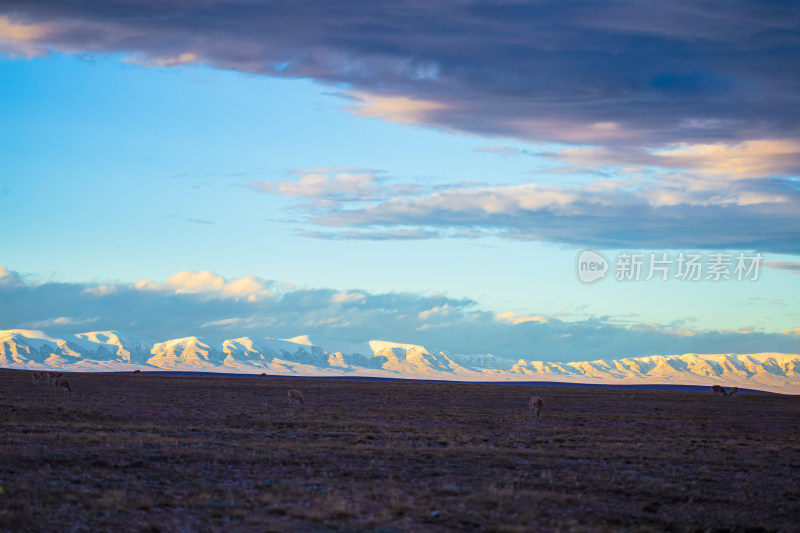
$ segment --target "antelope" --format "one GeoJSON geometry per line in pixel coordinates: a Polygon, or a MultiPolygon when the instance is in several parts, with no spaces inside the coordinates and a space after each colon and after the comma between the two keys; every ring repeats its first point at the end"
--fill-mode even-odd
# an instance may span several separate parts
{"type": "Polygon", "coordinates": [[[303,395],[301,391],[296,389],[292,389],[288,391],[290,406],[297,406],[304,407],[305,400],[303,395]]]}
{"type": "Polygon", "coordinates": [[[718,385],[714,385],[710,388],[712,389],[712,394],[716,396],[716,395],[721,394],[724,396],[728,395],[727,394],[723,386],[718,385]]]}
{"type": "Polygon", "coordinates": [[[542,399],[538,396],[534,395],[530,400],[529,404],[530,414],[532,418],[536,418],[537,421],[540,421],[542,416],[543,406],[544,404],[542,399]]]}
{"type": "Polygon", "coordinates": [[[59,377],[54,382],[55,393],[61,392],[65,392],[69,397],[71,394],[71,388],[68,381],[66,379],[59,377]]]}
{"type": "Polygon", "coordinates": [[[40,381],[44,378],[45,378],[46,374],[45,372],[33,372],[32,375],[33,384],[38,385],[40,381]]]}
{"type": "Polygon", "coordinates": [[[728,397],[731,397],[737,394],[739,390],[738,387],[734,387],[730,389],[730,390],[727,394],[728,397]]]}
{"type": "Polygon", "coordinates": [[[266,377],[266,373],[261,373],[259,377],[266,377]]]}
{"type": "Polygon", "coordinates": [[[63,376],[63,373],[59,372],[58,373],[54,372],[47,372],[47,377],[50,384],[55,384],[56,381],[63,376]]]}
{"type": "Polygon", "coordinates": [[[132,373],[137,374],[141,373],[141,370],[139,369],[137,369],[132,373]]]}

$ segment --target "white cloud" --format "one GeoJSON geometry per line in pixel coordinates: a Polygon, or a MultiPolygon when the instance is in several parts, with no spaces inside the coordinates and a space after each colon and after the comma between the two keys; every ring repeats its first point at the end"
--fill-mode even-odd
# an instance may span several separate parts
{"type": "Polygon", "coordinates": [[[248,276],[228,281],[220,275],[206,270],[197,272],[185,270],[177,273],[170,277],[163,283],[159,284],[145,279],[141,280],[134,285],[136,289],[144,291],[158,291],[176,294],[193,294],[204,295],[209,297],[243,299],[253,302],[260,299],[272,297],[273,293],[268,289],[268,283],[253,276],[248,276]]]}
{"type": "Polygon", "coordinates": [[[429,309],[423,311],[418,314],[418,319],[426,321],[432,318],[441,318],[449,316],[453,311],[453,309],[447,303],[439,306],[435,306],[429,309]]]}
{"type": "Polygon", "coordinates": [[[348,168],[321,168],[300,170],[291,173],[301,177],[293,180],[286,180],[250,183],[254,188],[263,193],[283,195],[289,197],[311,200],[314,206],[334,205],[339,202],[351,202],[375,200],[401,195],[415,194],[419,192],[419,187],[412,185],[390,185],[374,171],[348,168]]]}
{"type": "Polygon", "coordinates": [[[406,197],[389,197],[353,207],[337,204],[328,209],[308,211],[308,222],[326,230],[301,232],[305,236],[332,239],[415,239],[466,236],[464,230],[478,236],[491,235],[516,239],[527,239],[596,247],[707,248],[740,248],[797,254],[800,234],[800,193],[790,180],[775,178],[730,181],[643,169],[648,177],[628,177],[620,179],[604,179],[572,185],[549,185],[540,184],[473,186],[463,185],[406,197]]]}
{"type": "Polygon", "coordinates": [[[113,285],[104,284],[102,285],[87,287],[83,290],[84,293],[100,297],[109,295],[118,292],[118,287],[113,285]]]}
{"type": "Polygon", "coordinates": [[[85,318],[61,317],[51,318],[29,323],[29,327],[47,329],[57,327],[65,327],[82,326],[95,323],[99,320],[99,317],[85,318]]]}
{"type": "Polygon", "coordinates": [[[4,286],[9,287],[22,286],[22,281],[19,275],[15,272],[9,270],[5,265],[0,265],[0,287],[4,286]]]}
{"type": "Polygon", "coordinates": [[[343,291],[335,294],[331,297],[331,301],[341,304],[346,303],[359,303],[364,301],[366,297],[363,293],[359,292],[351,292],[343,291]]]}
{"type": "Polygon", "coordinates": [[[245,321],[241,318],[225,318],[227,319],[222,319],[206,322],[200,325],[199,328],[215,327],[224,326],[232,326],[240,324],[245,321]]]}

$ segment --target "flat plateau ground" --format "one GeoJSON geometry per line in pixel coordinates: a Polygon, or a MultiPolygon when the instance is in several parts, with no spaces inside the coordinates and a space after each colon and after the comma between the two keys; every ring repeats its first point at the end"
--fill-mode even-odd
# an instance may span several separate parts
{"type": "Polygon", "coordinates": [[[1,371],[0,382],[0,531],[434,531],[457,530],[531,531],[797,531],[800,526],[800,397],[760,394],[722,398],[699,392],[406,382],[130,374],[68,374],[74,392],[70,399],[55,396],[51,385],[32,385],[29,372],[1,371]],[[544,419],[537,424],[527,419],[527,401],[534,392],[545,399],[544,419]],[[305,409],[290,409],[286,392],[289,388],[300,388],[308,399],[305,409]]]}

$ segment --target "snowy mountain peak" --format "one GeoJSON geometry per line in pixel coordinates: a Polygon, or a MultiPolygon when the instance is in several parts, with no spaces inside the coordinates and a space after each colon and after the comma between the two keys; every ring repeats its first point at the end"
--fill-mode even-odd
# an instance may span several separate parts
{"type": "Polygon", "coordinates": [[[242,337],[221,341],[192,336],[159,342],[120,331],[102,331],[55,335],[39,330],[0,330],[0,366],[7,368],[107,371],[112,370],[155,369],[285,375],[324,376],[361,376],[478,381],[561,381],[598,384],[674,384],[707,385],[719,384],[800,395],[800,355],[779,353],[654,355],[631,358],[570,362],[551,362],[521,359],[507,359],[486,354],[464,354],[432,350],[420,345],[375,340],[361,343],[342,342],[305,335],[288,339],[242,337]]]}

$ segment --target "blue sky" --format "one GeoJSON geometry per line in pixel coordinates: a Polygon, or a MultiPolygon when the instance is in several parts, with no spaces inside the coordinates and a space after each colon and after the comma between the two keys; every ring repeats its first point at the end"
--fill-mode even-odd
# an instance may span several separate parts
{"type": "Polygon", "coordinates": [[[675,4],[643,18],[638,2],[609,3],[602,14],[591,3],[463,4],[444,19],[435,7],[409,2],[405,10],[382,4],[342,4],[326,16],[267,3],[213,2],[204,10],[166,1],[158,17],[149,2],[74,3],[39,1],[0,6],[0,266],[0,327],[71,331],[118,329],[158,338],[195,334],[213,337],[318,335],[355,341],[379,338],[462,350],[567,360],[694,351],[797,351],[800,346],[800,225],[798,76],[791,67],[800,16],[782,3],[751,13],[741,6],[718,20],[710,3],[675,4]],[[612,261],[620,251],[763,254],[765,263],[757,281],[578,281],[575,260],[582,249],[599,250],[612,261]]]}

